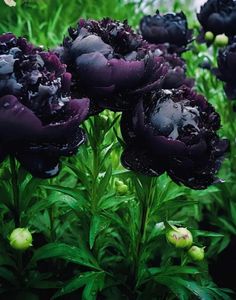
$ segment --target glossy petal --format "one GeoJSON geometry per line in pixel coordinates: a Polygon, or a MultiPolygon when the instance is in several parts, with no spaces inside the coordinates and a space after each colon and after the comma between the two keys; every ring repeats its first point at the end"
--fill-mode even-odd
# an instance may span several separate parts
{"type": "Polygon", "coordinates": [[[220,126],[219,116],[205,98],[186,88],[182,90],[165,90],[148,94],[140,100],[132,111],[128,111],[123,114],[121,122],[121,132],[126,145],[122,157],[122,161],[124,166],[131,170],[152,176],[157,176],[166,171],[175,182],[182,183],[187,186],[194,189],[203,189],[216,182],[216,174],[219,169],[224,156],[228,149],[228,141],[219,139],[216,133],[220,126]]]}
{"type": "Polygon", "coordinates": [[[17,152],[16,157],[24,168],[34,176],[40,178],[44,179],[49,178],[56,176],[59,172],[60,171],[59,162],[59,158],[49,154],[48,155],[44,154],[39,154],[27,152],[22,152],[24,153],[18,153],[17,152]]]}
{"type": "Polygon", "coordinates": [[[163,15],[161,15],[158,10],[154,16],[144,16],[140,23],[140,29],[143,36],[148,42],[157,44],[168,43],[176,46],[176,50],[178,51],[178,47],[185,46],[190,42],[192,31],[188,29],[187,19],[183,12],[175,14],[174,13],[170,13],[163,15]]]}
{"type": "Polygon", "coordinates": [[[227,35],[236,35],[236,2],[233,0],[208,0],[201,8],[199,13],[197,15],[198,19],[201,24],[203,28],[204,32],[209,31],[213,32],[216,35],[223,33],[227,35]]]}
{"type": "MultiPolygon", "coordinates": [[[[124,111],[129,109],[137,102],[137,98],[148,92],[161,88],[163,84],[168,88],[178,88],[185,84],[191,84],[186,78],[184,61],[175,54],[169,54],[167,45],[156,45],[150,44],[142,38],[143,37],[133,31],[126,21],[124,23],[107,18],[99,21],[81,19],[78,23],[77,28],[69,28],[69,36],[65,38],[63,43],[64,49],[58,48],[54,50],[68,66],[68,70],[72,73],[72,92],[75,97],[80,97],[86,95],[92,98],[92,103],[91,108],[97,108],[90,110],[90,115],[98,112],[105,108],[115,111],[124,111]]],[[[180,22],[181,14],[177,18],[180,22]]],[[[173,37],[177,32],[173,30],[173,37]]]]}

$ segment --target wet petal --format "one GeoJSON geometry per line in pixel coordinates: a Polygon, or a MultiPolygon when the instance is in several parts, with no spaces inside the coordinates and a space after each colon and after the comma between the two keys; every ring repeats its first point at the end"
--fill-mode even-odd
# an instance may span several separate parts
{"type": "Polygon", "coordinates": [[[16,156],[17,159],[25,169],[29,172],[35,177],[41,178],[43,179],[50,178],[55,176],[59,173],[60,169],[59,164],[59,158],[54,155],[46,154],[42,155],[41,153],[39,154],[28,152],[24,152],[22,153],[17,153],[16,156]]]}
{"type": "Polygon", "coordinates": [[[27,140],[31,139],[36,136],[41,134],[42,126],[41,122],[35,115],[32,111],[20,103],[17,98],[11,95],[7,95],[0,98],[0,133],[1,139],[5,141],[20,140],[27,140]]]}

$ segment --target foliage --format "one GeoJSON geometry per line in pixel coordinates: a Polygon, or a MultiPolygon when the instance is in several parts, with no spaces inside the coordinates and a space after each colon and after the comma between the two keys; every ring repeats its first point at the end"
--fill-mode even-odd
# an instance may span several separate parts
{"type": "MultiPolygon", "coordinates": [[[[221,176],[225,181],[202,191],[193,191],[188,188],[176,185],[166,174],[154,179],[138,176],[122,168],[119,161],[122,141],[118,126],[120,114],[105,111],[99,116],[92,117],[85,122],[84,127],[88,134],[87,144],[81,147],[77,156],[64,159],[62,171],[58,177],[48,180],[40,180],[32,177],[17,165],[10,168],[10,162],[6,161],[1,165],[0,174],[0,223],[0,299],[82,299],[86,300],[101,299],[184,299],[234,299],[228,287],[220,288],[214,282],[208,268],[213,259],[227,247],[232,236],[236,234],[236,198],[235,177],[236,157],[235,138],[236,126],[233,108],[234,103],[228,101],[223,93],[222,85],[209,71],[198,68],[206,57],[216,65],[216,50],[213,46],[209,49],[204,45],[199,45],[194,42],[190,51],[184,54],[188,67],[188,76],[196,78],[198,91],[203,93],[221,115],[222,123],[221,136],[231,139],[231,152],[222,169],[221,176]],[[205,260],[198,262],[191,261],[186,250],[175,248],[166,241],[166,232],[172,225],[186,227],[193,233],[194,244],[200,247],[205,246],[205,260]],[[23,253],[11,248],[8,238],[13,229],[18,226],[29,228],[33,236],[33,246],[23,253]],[[18,192],[12,189],[12,174],[16,174],[18,192]],[[121,194],[116,181],[121,182],[128,187],[121,194]],[[20,215],[20,225],[16,223],[20,215]]],[[[119,19],[129,18],[130,24],[137,25],[142,13],[139,9],[140,3],[125,2],[121,0],[114,0],[110,6],[104,0],[72,1],[18,1],[15,9],[1,3],[1,32],[13,31],[16,35],[27,35],[30,41],[49,47],[57,45],[62,39],[68,26],[74,24],[78,17],[94,17],[98,19],[107,15],[119,19]]],[[[192,16],[190,23],[195,27],[195,21],[192,16]]],[[[180,5],[176,0],[175,9],[180,5]]]]}

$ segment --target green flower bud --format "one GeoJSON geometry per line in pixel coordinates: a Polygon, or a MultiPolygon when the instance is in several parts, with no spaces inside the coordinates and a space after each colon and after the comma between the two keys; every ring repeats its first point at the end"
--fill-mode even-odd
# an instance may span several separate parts
{"type": "Polygon", "coordinates": [[[115,184],[116,187],[124,185],[123,181],[119,180],[117,180],[116,179],[115,184]]]}
{"type": "Polygon", "coordinates": [[[229,39],[225,34],[219,34],[221,35],[217,35],[215,39],[214,44],[219,47],[223,47],[227,45],[228,45],[229,39]]]}
{"type": "Polygon", "coordinates": [[[214,35],[211,31],[207,31],[205,34],[204,39],[205,37],[205,40],[210,42],[214,40],[214,35]]]}
{"type": "Polygon", "coordinates": [[[128,186],[125,184],[121,184],[123,185],[118,185],[116,189],[119,195],[123,195],[127,194],[128,190],[128,186]]]}
{"type": "Polygon", "coordinates": [[[201,261],[203,260],[205,255],[204,252],[204,247],[201,248],[196,246],[192,246],[188,251],[188,255],[190,256],[192,260],[197,261],[201,261]]]}
{"type": "Polygon", "coordinates": [[[17,228],[13,230],[9,238],[10,243],[11,247],[17,250],[25,250],[32,246],[32,236],[30,232],[27,228],[17,228]]]}
{"type": "Polygon", "coordinates": [[[174,226],[171,227],[174,229],[170,229],[166,234],[166,237],[168,241],[169,242],[177,248],[188,248],[192,245],[193,239],[191,232],[185,228],[182,227],[178,228],[174,226]]]}

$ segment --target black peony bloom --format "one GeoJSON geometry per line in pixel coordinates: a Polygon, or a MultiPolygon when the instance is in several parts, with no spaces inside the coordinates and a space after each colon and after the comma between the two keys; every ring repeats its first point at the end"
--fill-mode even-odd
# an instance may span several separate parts
{"type": "Polygon", "coordinates": [[[202,26],[204,32],[210,31],[216,35],[223,33],[230,36],[236,35],[236,0],[208,0],[201,8],[199,13],[197,15],[198,19],[202,26]]]}
{"type": "Polygon", "coordinates": [[[232,43],[234,44],[228,46],[225,48],[219,50],[218,59],[218,69],[214,70],[214,72],[218,78],[226,83],[224,88],[226,94],[229,99],[236,99],[236,43],[232,43]]]}
{"type": "Polygon", "coordinates": [[[24,167],[35,176],[45,178],[55,176],[59,171],[59,160],[60,156],[68,156],[74,154],[77,150],[78,146],[84,142],[85,138],[83,130],[78,126],[85,118],[89,109],[89,99],[83,99],[79,100],[70,98],[70,86],[71,74],[64,71],[65,67],[54,53],[44,52],[40,49],[34,47],[23,38],[17,38],[12,34],[4,34],[0,36],[0,158],[1,162],[8,154],[15,156],[24,167]]]}
{"type": "Polygon", "coordinates": [[[80,20],[76,29],[69,29],[70,36],[64,40],[64,47],[56,49],[64,62],[68,65],[68,69],[72,74],[72,91],[75,96],[81,95],[81,90],[83,90],[83,95],[87,95],[93,99],[93,104],[101,108],[109,108],[115,111],[121,111],[126,109],[134,102],[138,95],[154,88],[177,88],[185,84],[190,84],[185,75],[185,67],[184,63],[176,54],[172,55],[168,54],[165,47],[160,48],[154,45],[150,45],[145,41],[128,26],[127,22],[123,23],[109,19],[104,19],[101,21],[87,20],[80,20]]]}
{"type": "Polygon", "coordinates": [[[185,50],[187,45],[192,39],[192,30],[188,29],[188,25],[186,17],[183,12],[177,13],[168,13],[164,15],[161,15],[158,10],[154,16],[147,15],[149,16],[144,16],[141,20],[140,25],[140,29],[143,36],[148,42],[157,44],[168,43],[169,45],[169,51],[180,52],[185,50]]]}
{"type": "Polygon", "coordinates": [[[123,113],[122,117],[121,126],[122,135],[126,146],[122,155],[122,162],[125,167],[134,171],[142,173],[146,175],[157,176],[166,171],[173,180],[178,183],[180,182],[189,187],[196,189],[204,189],[216,181],[215,175],[219,168],[224,155],[228,147],[228,141],[218,137],[216,133],[220,126],[220,118],[211,105],[201,96],[189,89],[181,90],[162,90],[158,92],[154,92],[141,98],[134,110],[123,113]]]}

